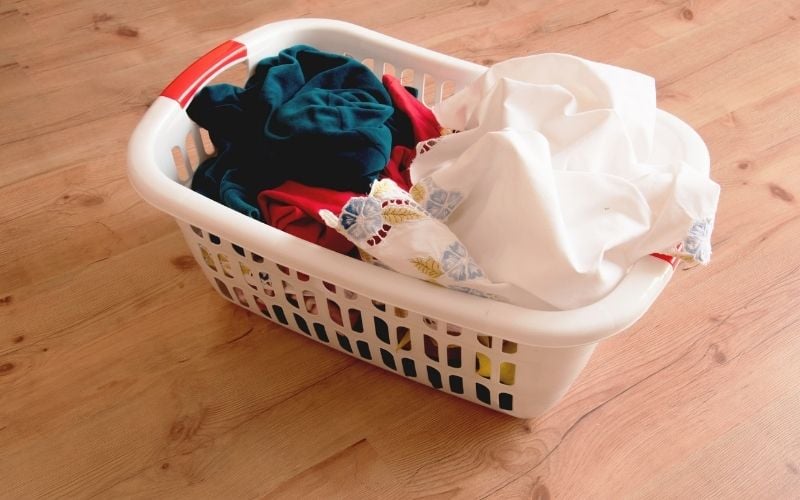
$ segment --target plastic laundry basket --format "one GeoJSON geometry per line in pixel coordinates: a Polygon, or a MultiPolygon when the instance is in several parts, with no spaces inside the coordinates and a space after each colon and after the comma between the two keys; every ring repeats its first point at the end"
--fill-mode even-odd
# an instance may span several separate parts
{"type": "MultiPolygon", "coordinates": [[[[136,128],[129,145],[129,177],[136,190],[148,202],[174,217],[200,267],[213,287],[228,300],[314,340],[405,377],[459,397],[519,417],[536,417],[558,401],[584,367],[598,342],[626,328],[644,314],[672,276],[674,261],[667,256],[646,256],[636,263],[620,284],[602,300],[580,309],[561,311],[531,310],[446,289],[374,266],[309,243],[236,212],[189,189],[191,173],[206,156],[199,130],[183,110],[198,90],[220,72],[243,61],[252,69],[259,60],[300,42],[330,52],[345,53],[359,60],[369,59],[376,72],[414,70],[413,85],[429,100],[440,101],[444,87],[459,89],[477,77],[485,68],[339,21],[308,19],[268,24],[216,47],[179,75],[154,102],[136,128]],[[187,154],[187,142],[199,152],[194,165],[187,154]]],[[[708,153],[701,139],[690,127],[668,113],[658,112],[654,159],[681,158],[708,169],[708,153]]]]}

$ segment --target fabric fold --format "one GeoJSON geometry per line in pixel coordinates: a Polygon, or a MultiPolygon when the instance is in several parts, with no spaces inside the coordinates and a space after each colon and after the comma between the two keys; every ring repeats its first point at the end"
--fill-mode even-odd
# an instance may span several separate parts
{"type": "MultiPolygon", "coordinates": [[[[420,205],[441,219],[469,250],[471,255],[494,281],[516,287],[556,309],[571,309],[595,302],[613,289],[636,260],[654,252],[671,253],[699,221],[713,220],[720,187],[708,178],[704,165],[689,165],[680,156],[661,163],[650,161],[657,115],[653,78],[632,71],[561,54],[546,54],[510,60],[496,65],[463,90],[433,108],[443,127],[463,130],[426,143],[411,166],[413,189],[427,194],[418,198],[420,205]],[[433,209],[447,199],[446,210],[433,209]],[[459,193],[458,201],[443,193],[459,193]]],[[[708,232],[697,227],[692,248],[699,261],[709,255],[708,232]]]]}

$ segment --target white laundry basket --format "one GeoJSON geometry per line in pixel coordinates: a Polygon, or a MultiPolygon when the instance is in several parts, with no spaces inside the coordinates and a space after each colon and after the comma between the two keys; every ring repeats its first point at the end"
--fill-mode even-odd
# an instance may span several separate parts
{"type": "MultiPolygon", "coordinates": [[[[377,74],[392,66],[398,75],[407,68],[415,71],[413,85],[439,102],[445,85],[459,89],[477,77],[485,68],[339,21],[308,19],[287,21],[266,25],[220,45],[190,66],[158,97],[137,126],[129,145],[129,177],[136,190],[147,201],[175,218],[193,255],[212,286],[226,299],[314,340],[415,381],[502,412],[525,418],[537,416],[557,402],[582,370],[599,341],[628,327],[644,314],[673,274],[674,260],[667,256],[648,256],[637,262],[619,285],[608,296],[589,306],[567,311],[531,310],[457,292],[392,272],[319,247],[257,221],[190,190],[190,173],[206,158],[199,130],[184,111],[194,94],[219,73],[245,60],[251,70],[259,60],[301,42],[329,52],[345,53],[359,60],[371,59],[377,74]],[[186,144],[194,145],[200,157],[191,165],[186,144]],[[483,370],[476,371],[476,356],[481,356],[483,370]]],[[[658,141],[656,156],[676,155],[708,167],[708,154],[702,141],[692,129],[673,116],[660,111],[656,129],[658,141]]]]}

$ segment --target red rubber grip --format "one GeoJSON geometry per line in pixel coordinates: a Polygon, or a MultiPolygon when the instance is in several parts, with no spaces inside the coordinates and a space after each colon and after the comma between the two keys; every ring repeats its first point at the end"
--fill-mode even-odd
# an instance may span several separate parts
{"type": "Polygon", "coordinates": [[[164,89],[160,95],[175,100],[183,109],[188,104],[200,88],[217,72],[224,67],[245,60],[247,56],[247,48],[240,42],[230,40],[221,44],[198,59],[181,73],[164,89]]]}
{"type": "Polygon", "coordinates": [[[664,254],[660,253],[650,253],[651,256],[662,260],[666,262],[674,268],[672,269],[676,268],[679,261],[678,257],[671,255],[664,254]]]}

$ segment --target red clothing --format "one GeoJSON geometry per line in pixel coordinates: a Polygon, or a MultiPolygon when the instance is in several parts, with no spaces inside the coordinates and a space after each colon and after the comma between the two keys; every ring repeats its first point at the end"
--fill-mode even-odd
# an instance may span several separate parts
{"type": "Polygon", "coordinates": [[[266,223],[308,241],[341,253],[347,253],[353,249],[353,244],[335,230],[325,225],[318,213],[323,208],[339,214],[343,205],[352,197],[360,195],[354,192],[342,191],[319,187],[312,187],[293,181],[288,181],[275,188],[261,191],[257,199],[259,208],[266,223]]]}
{"type": "Polygon", "coordinates": [[[395,107],[405,113],[410,120],[413,132],[416,142],[419,142],[441,136],[441,127],[432,111],[405,89],[400,80],[394,76],[387,74],[382,77],[382,82],[389,94],[395,107]]]}
{"type": "MultiPolygon", "coordinates": [[[[401,146],[395,146],[392,150],[390,160],[380,175],[378,179],[388,178],[394,181],[398,186],[407,191],[411,189],[410,169],[410,165],[415,156],[415,150],[401,146]]],[[[339,213],[339,210],[333,213],[339,213]]]]}

